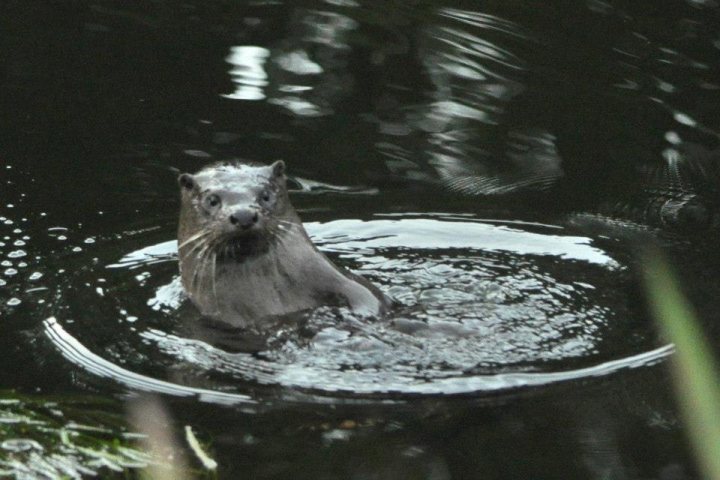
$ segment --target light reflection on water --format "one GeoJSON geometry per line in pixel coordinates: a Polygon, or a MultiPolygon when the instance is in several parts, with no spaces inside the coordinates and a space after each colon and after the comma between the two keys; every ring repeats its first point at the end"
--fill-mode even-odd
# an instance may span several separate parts
{"type": "MultiPolygon", "coordinates": [[[[38,2],[10,7],[3,23],[4,74],[0,76],[0,99],[10,113],[3,120],[0,180],[0,308],[5,385],[113,394],[122,389],[161,391],[188,399],[206,428],[226,410],[194,401],[206,393],[212,403],[263,402],[274,385],[283,397],[308,389],[328,398],[377,393],[378,397],[472,391],[480,398],[490,391],[608,374],[601,382],[576,382],[566,389],[538,388],[530,403],[519,395],[503,406],[471,409],[456,418],[396,427],[406,445],[393,445],[393,434],[379,428],[368,436],[332,429],[316,439],[301,419],[273,415],[255,423],[260,443],[238,456],[249,421],[239,413],[234,434],[222,418],[218,438],[230,438],[221,466],[238,466],[241,475],[277,479],[277,470],[261,470],[265,457],[287,462],[289,470],[309,470],[308,479],[332,476],[398,478],[397,467],[416,467],[424,455],[442,466],[440,478],[478,476],[585,478],[693,478],[668,392],[663,368],[628,369],[660,361],[670,348],[658,349],[631,278],[632,251],[624,242],[649,224],[667,231],[689,222],[679,243],[670,242],[686,286],[709,328],[714,328],[718,293],[716,240],[697,224],[720,230],[717,203],[719,51],[715,0],[660,1],[592,0],[577,2],[374,2],[358,0],[311,2],[188,2],[165,9],[163,1],[111,6],[87,2],[38,2]],[[251,358],[182,329],[186,307],[176,275],[173,233],[176,224],[174,169],[191,170],[202,162],[238,156],[263,161],[280,157],[300,176],[304,192],[321,193],[301,206],[309,219],[375,218],[308,224],[316,240],[339,264],[369,276],[402,304],[391,318],[360,329],[352,318],[321,314],[307,320],[314,337],[305,338],[288,329],[276,343],[251,358]],[[570,231],[531,223],[554,223],[571,214],[570,231]],[[39,341],[35,323],[53,314],[44,327],[50,342],[39,341]],[[372,465],[365,470],[334,471],[338,463],[372,465]],[[385,455],[378,466],[366,445],[385,455]],[[644,444],[648,459],[640,459],[634,444],[644,444]],[[349,442],[345,449],[323,448],[334,442],[349,442]],[[452,190],[438,196],[427,184],[452,190]],[[442,210],[453,215],[408,214],[442,210]]],[[[326,416],[337,409],[311,408],[326,416]]]]}
{"type": "MultiPolygon", "coordinates": [[[[325,252],[354,253],[353,257],[360,258],[374,251],[385,249],[421,249],[425,250],[454,249],[469,249],[510,252],[520,255],[544,255],[555,256],[565,260],[579,260],[613,269],[619,267],[618,263],[600,249],[592,246],[591,238],[566,235],[538,234],[502,225],[484,223],[475,221],[445,221],[427,218],[406,218],[395,220],[382,220],[362,221],[349,219],[326,222],[305,222],[304,226],[315,243],[325,252]]],[[[174,258],[177,250],[177,242],[173,240],[141,249],[126,255],[117,263],[108,265],[108,268],[136,268],[141,265],[174,258]]],[[[548,226],[545,228],[554,229],[558,227],[548,226]]]]}
{"type": "Polygon", "coordinates": [[[367,222],[361,222],[353,220],[340,220],[323,223],[309,223],[305,225],[312,238],[327,251],[342,253],[358,252],[357,256],[369,251],[389,248],[434,250],[445,249],[474,249],[488,251],[503,251],[521,255],[541,255],[556,256],[565,260],[577,260],[612,268],[618,267],[618,263],[600,249],[591,246],[591,238],[534,233],[501,225],[495,225],[476,222],[443,221],[434,219],[401,219],[399,220],[375,220],[367,222]]]}
{"type": "Polygon", "coordinates": [[[236,91],[231,94],[224,95],[226,98],[236,100],[250,100],[255,101],[265,99],[264,87],[268,85],[268,76],[264,69],[264,65],[270,53],[267,49],[255,46],[238,46],[232,48],[230,54],[226,60],[234,67],[230,70],[230,74],[233,80],[237,85],[236,91]]]}
{"type": "Polygon", "coordinates": [[[53,316],[44,321],[45,332],[67,360],[83,368],[90,373],[103,378],[109,378],[132,390],[165,394],[184,397],[195,396],[201,401],[230,405],[246,403],[255,403],[248,396],[239,394],[225,394],[221,392],[201,389],[180,385],[131,372],[108,361],[90,351],[77,340],[66,332],[53,316]]]}
{"type": "MultiPolygon", "coordinates": [[[[236,402],[253,398],[211,397],[214,390],[243,392],[243,384],[287,387],[322,395],[378,396],[478,394],[610,374],[621,369],[653,364],[670,353],[670,347],[652,348],[653,341],[643,342],[646,351],[623,348],[604,353],[605,330],[636,322],[622,315],[628,315],[623,294],[605,290],[624,269],[615,259],[583,237],[566,235],[556,226],[484,223],[469,216],[435,215],[422,218],[397,218],[366,221],[350,220],[306,223],[307,230],[324,253],[370,277],[401,304],[387,319],[369,322],[355,318],[348,312],[320,309],[304,319],[302,337],[290,326],[280,343],[268,343],[259,354],[227,351],[212,342],[194,317],[189,333],[177,327],[185,321],[179,309],[185,299],[176,275],[164,285],[161,278],[176,261],[176,241],[167,241],[131,252],[104,267],[123,277],[137,278],[138,287],[109,288],[107,295],[123,305],[137,288],[147,296],[146,307],[126,305],[120,313],[135,320],[112,327],[125,331],[109,338],[135,336],[182,371],[180,383],[163,381],[141,373],[149,366],[132,361],[134,373],[82,345],[83,330],[59,316],[45,321],[46,333],[64,356],[96,375],[112,378],[127,387],[182,395],[195,395],[212,402],[236,402]],[[177,326],[157,328],[170,318],[177,326]],[[577,272],[564,280],[563,268],[577,272]],[[217,379],[207,384],[208,373],[217,379]],[[577,274],[591,269],[592,275],[577,274]],[[141,327],[135,328],[139,316],[141,327]]],[[[92,322],[80,312],[71,312],[74,324],[92,322]]]]}
{"type": "MultiPolygon", "coordinates": [[[[153,341],[160,349],[180,360],[200,368],[202,373],[220,372],[234,374],[241,380],[296,389],[303,389],[317,394],[394,395],[393,399],[402,400],[402,396],[425,395],[488,394],[492,392],[549,385],[555,383],[606,376],[622,370],[652,366],[673,353],[673,345],[668,345],[617,360],[605,362],[585,368],[554,372],[502,373],[494,375],[482,375],[464,376],[462,371],[448,371],[446,377],[431,380],[413,375],[413,368],[394,372],[371,371],[367,372],[329,371],[325,369],[313,369],[297,363],[284,365],[259,361],[249,354],[229,354],[204,343],[151,330],[143,334],[143,338],[153,341]]],[[[202,389],[160,380],[130,371],[108,361],[90,351],[62,327],[52,316],[44,322],[46,334],[66,359],[90,373],[116,382],[129,389],[185,397],[192,396],[203,402],[231,405],[253,404],[257,401],[244,394],[202,389]]],[[[296,393],[289,391],[287,398],[297,397],[296,393]]],[[[315,397],[301,397],[307,401],[315,397]]]]}
{"type": "Polygon", "coordinates": [[[265,100],[270,104],[278,106],[297,116],[306,117],[317,117],[331,114],[338,95],[351,85],[342,85],[350,79],[338,71],[346,64],[349,47],[345,42],[345,36],[359,25],[356,21],[339,13],[300,9],[296,15],[294,44],[290,48],[287,41],[274,45],[272,49],[248,45],[232,47],[226,61],[233,66],[229,73],[236,86],[234,93],[221,95],[228,100],[255,101],[265,100]]]}

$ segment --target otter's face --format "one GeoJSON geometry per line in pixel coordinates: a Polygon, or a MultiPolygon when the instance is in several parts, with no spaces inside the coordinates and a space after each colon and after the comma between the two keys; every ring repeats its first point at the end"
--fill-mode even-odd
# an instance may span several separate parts
{"type": "Polygon", "coordinates": [[[242,164],[213,165],[205,168],[194,175],[182,174],[179,178],[183,199],[183,208],[190,208],[188,222],[196,225],[195,232],[188,232],[188,237],[199,231],[208,232],[207,239],[211,241],[215,250],[221,257],[230,256],[247,255],[264,250],[280,235],[286,230],[284,217],[292,210],[287,197],[284,162],[280,160],[269,166],[257,166],[242,164]]]}

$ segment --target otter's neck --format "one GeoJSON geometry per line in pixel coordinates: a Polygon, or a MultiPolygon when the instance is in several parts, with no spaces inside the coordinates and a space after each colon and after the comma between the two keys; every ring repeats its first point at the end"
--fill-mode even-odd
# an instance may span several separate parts
{"type": "Polygon", "coordinates": [[[286,232],[274,241],[264,253],[238,259],[228,258],[216,258],[215,268],[201,274],[202,280],[194,290],[188,290],[192,299],[203,313],[235,325],[243,326],[256,324],[266,317],[283,315],[320,306],[329,303],[345,304],[361,314],[377,314],[383,307],[383,301],[365,284],[345,274],[313,246],[302,226],[290,232],[286,232]]]}

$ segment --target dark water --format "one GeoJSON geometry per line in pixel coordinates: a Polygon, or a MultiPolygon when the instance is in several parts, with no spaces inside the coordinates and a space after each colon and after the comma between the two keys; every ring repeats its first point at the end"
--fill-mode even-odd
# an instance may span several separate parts
{"type": "Polygon", "coordinates": [[[696,477],[671,396],[665,362],[672,350],[659,339],[647,314],[636,272],[636,244],[659,241],[678,266],[685,288],[717,346],[719,194],[720,72],[720,7],[715,0],[658,1],[454,2],[329,0],[233,2],[7,2],[0,17],[0,296],[0,387],[45,394],[97,394],[121,399],[135,390],[162,393],[179,426],[189,424],[211,439],[223,478],[692,478],[696,477]],[[301,331],[289,325],[254,353],[237,347],[237,333],[199,326],[178,285],[176,256],[177,174],[224,158],[285,159],[295,187],[292,198],[316,244],[336,262],[371,279],[401,305],[387,320],[369,323],[338,312],[315,311],[301,331]]]}

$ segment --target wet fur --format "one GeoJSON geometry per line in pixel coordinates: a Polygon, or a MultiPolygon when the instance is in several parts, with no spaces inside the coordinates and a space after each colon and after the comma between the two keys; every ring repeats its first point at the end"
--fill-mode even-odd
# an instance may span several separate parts
{"type": "Polygon", "coordinates": [[[224,163],[207,166],[194,175],[184,174],[179,177],[182,200],[178,238],[181,277],[186,293],[203,314],[235,326],[262,327],[263,320],[332,303],[345,305],[362,315],[380,315],[387,309],[388,301],[384,295],[366,280],[338,268],[313,245],[288,198],[283,163],[279,161],[270,166],[244,163],[224,163]],[[229,217],[236,209],[250,209],[258,213],[257,223],[245,231],[230,223],[229,217]],[[220,199],[220,206],[212,206],[212,195],[220,199]]]}

